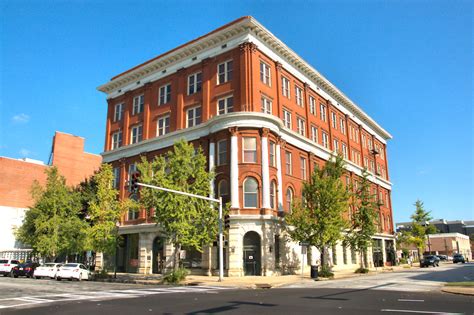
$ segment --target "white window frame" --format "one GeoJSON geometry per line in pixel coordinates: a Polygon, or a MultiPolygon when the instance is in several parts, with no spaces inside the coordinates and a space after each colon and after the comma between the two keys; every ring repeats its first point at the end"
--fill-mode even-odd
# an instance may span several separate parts
{"type": "Polygon", "coordinates": [[[318,128],[316,126],[312,125],[311,126],[311,140],[316,143],[318,143],[318,128]]]}
{"type": "Polygon", "coordinates": [[[271,86],[271,69],[269,65],[263,61],[260,61],[260,78],[261,82],[269,86],[271,86]]]}
{"type": "Polygon", "coordinates": [[[121,147],[123,143],[123,134],[121,130],[117,131],[112,134],[111,145],[111,149],[113,150],[121,147]]]}
{"type": "Polygon", "coordinates": [[[304,105],[303,92],[302,88],[295,86],[295,91],[296,103],[301,107],[305,106],[304,105]]]}
{"type": "Polygon", "coordinates": [[[290,80],[287,78],[283,76],[282,77],[282,95],[290,99],[290,80]]]}
{"type": "Polygon", "coordinates": [[[288,187],[286,191],[285,197],[286,199],[287,209],[290,214],[292,209],[291,206],[293,202],[294,196],[294,192],[292,188],[290,187],[288,187]]]}
{"type": "Polygon", "coordinates": [[[277,185],[275,180],[272,180],[270,184],[270,208],[272,209],[276,209],[277,207],[278,202],[277,201],[277,185]]]}
{"type": "Polygon", "coordinates": [[[120,121],[122,119],[123,113],[124,103],[118,103],[120,104],[116,104],[114,108],[114,122],[120,121]]]}
{"type": "Polygon", "coordinates": [[[217,65],[217,85],[222,84],[232,80],[233,73],[233,60],[231,59],[217,65]],[[223,71],[221,71],[221,66],[223,66],[223,71]]]}
{"type": "Polygon", "coordinates": [[[345,127],[345,120],[342,118],[340,118],[340,129],[341,133],[345,135],[346,134],[345,127]]]}
{"type": "Polygon", "coordinates": [[[272,141],[270,141],[269,148],[269,165],[273,167],[276,167],[276,143],[272,141]]]}
{"type": "Polygon", "coordinates": [[[143,139],[143,125],[141,124],[140,124],[133,126],[131,129],[130,144],[133,144],[141,142],[143,139]],[[134,133],[136,129],[136,134],[134,137],[134,133]]]}
{"type": "Polygon", "coordinates": [[[269,98],[262,96],[261,99],[261,109],[262,113],[271,114],[272,114],[272,100],[269,99],[269,98]]]}
{"type": "Polygon", "coordinates": [[[188,76],[188,81],[187,79],[188,84],[187,85],[187,89],[188,95],[191,95],[200,92],[202,89],[202,73],[203,72],[199,71],[188,76]],[[193,79],[193,81],[191,84],[191,79],[193,79]]]}
{"type": "Polygon", "coordinates": [[[297,131],[300,135],[304,136],[306,135],[306,131],[305,126],[306,128],[306,123],[304,119],[300,117],[297,117],[297,131]]]}
{"type": "Polygon", "coordinates": [[[222,98],[218,99],[217,104],[217,115],[221,115],[233,112],[233,108],[234,104],[233,99],[233,95],[229,95],[229,96],[222,98]],[[221,105],[223,105],[223,107],[221,110],[221,105]]]}
{"type": "Polygon", "coordinates": [[[313,96],[309,96],[310,109],[310,113],[314,115],[316,115],[316,100],[313,96]]]}
{"type": "Polygon", "coordinates": [[[217,142],[217,159],[216,164],[217,166],[226,165],[227,163],[227,140],[225,139],[217,142]],[[223,145],[223,149],[222,147],[223,145]],[[222,158],[221,156],[222,154],[222,158]]]}
{"type": "Polygon", "coordinates": [[[288,151],[285,151],[285,174],[287,175],[291,175],[293,174],[292,169],[293,171],[292,157],[292,153],[288,151]]]}
{"type": "MultiPolygon", "coordinates": [[[[242,140],[242,155],[243,153],[242,161],[245,163],[257,163],[258,160],[257,155],[257,146],[258,148],[257,142],[257,138],[255,137],[243,137],[242,140]],[[255,143],[255,148],[249,148],[246,146],[246,140],[251,140],[249,139],[253,139],[255,143]],[[250,161],[246,160],[246,152],[253,152],[254,159],[250,161]]],[[[247,142],[248,145],[250,143],[248,142],[247,142]]]]}
{"type": "Polygon", "coordinates": [[[326,106],[324,104],[320,103],[320,119],[325,122],[326,122],[327,117],[326,116],[326,106]]]}
{"type": "Polygon", "coordinates": [[[246,177],[243,183],[243,190],[244,208],[258,208],[259,202],[259,188],[257,179],[249,176],[250,177],[246,177]],[[248,180],[253,180],[257,184],[257,188],[255,192],[250,191],[246,191],[246,184],[248,180]],[[246,195],[248,194],[255,194],[256,202],[255,206],[248,206],[246,203],[247,200],[246,195]]]}
{"type": "Polygon", "coordinates": [[[348,155],[347,146],[346,144],[342,142],[341,146],[342,148],[343,157],[346,159],[348,159],[348,155]]]}
{"type": "Polygon", "coordinates": [[[171,100],[171,83],[170,83],[160,86],[159,91],[159,100],[158,105],[164,105],[170,102],[171,100]]]}
{"type": "Polygon", "coordinates": [[[161,136],[169,133],[170,131],[170,115],[166,115],[158,118],[157,123],[157,136],[161,136]],[[162,125],[160,128],[160,123],[162,123],[162,125]]]}
{"type": "Polygon", "coordinates": [[[333,150],[334,152],[338,152],[339,150],[339,143],[338,139],[333,139],[333,150]]]}
{"type": "Polygon", "coordinates": [[[289,128],[287,129],[292,129],[292,116],[290,111],[283,109],[283,116],[284,116],[283,120],[285,127],[289,128]]]}
{"type": "Polygon", "coordinates": [[[307,162],[306,158],[302,157],[300,157],[300,162],[301,178],[304,180],[308,179],[307,178],[307,162]]]}
{"type": "Polygon", "coordinates": [[[143,112],[144,108],[144,94],[142,94],[140,95],[136,96],[133,98],[133,102],[132,115],[135,115],[140,113],[143,112]]]}
{"type": "Polygon", "coordinates": [[[336,113],[332,112],[331,111],[332,117],[332,123],[333,129],[337,130],[337,117],[336,113]]]}
{"type": "Polygon", "coordinates": [[[329,147],[329,136],[326,132],[322,131],[322,145],[326,148],[328,149],[329,147]]]}
{"type": "Polygon", "coordinates": [[[202,121],[202,112],[201,105],[199,105],[197,106],[191,107],[186,109],[186,127],[193,127],[199,125],[202,121]],[[191,121],[189,117],[190,112],[193,112],[193,117],[191,121]],[[200,111],[199,116],[196,116],[198,108],[200,111]]]}

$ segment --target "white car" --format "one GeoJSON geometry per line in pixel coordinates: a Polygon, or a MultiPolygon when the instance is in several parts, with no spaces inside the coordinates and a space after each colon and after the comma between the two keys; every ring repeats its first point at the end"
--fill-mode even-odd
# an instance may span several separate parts
{"type": "Polygon", "coordinates": [[[0,259],[0,274],[3,274],[3,276],[7,276],[11,274],[12,268],[15,267],[21,263],[17,260],[5,259],[0,259]]]}
{"type": "Polygon", "coordinates": [[[70,279],[68,280],[77,279],[78,281],[85,280],[89,280],[91,277],[91,273],[83,264],[77,263],[68,263],[60,267],[58,272],[57,273],[56,278],[59,282],[63,279],[70,279]]]}
{"type": "Polygon", "coordinates": [[[34,274],[33,276],[37,279],[39,279],[43,277],[56,278],[58,272],[60,268],[63,264],[61,263],[45,263],[35,269],[34,274]]]}

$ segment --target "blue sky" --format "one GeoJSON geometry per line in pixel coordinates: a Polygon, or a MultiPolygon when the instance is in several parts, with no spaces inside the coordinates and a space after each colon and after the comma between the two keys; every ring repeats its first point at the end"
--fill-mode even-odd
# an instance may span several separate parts
{"type": "Polygon", "coordinates": [[[0,155],[17,158],[26,157],[47,161],[51,150],[52,135],[57,130],[85,137],[87,152],[100,153],[104,144],[106,106],[105,95],[96,91],[96,87],[123,71],[244,15],[251,15],[322,73],[394,136],[389,143],[389,170],[393,186],[393,206],[395,222],[407,220],[413,211],[413,204],[418,197],[435,218],[458,219],[474,219],[473,154],[473,7],[470,1],[223,1],[49,1],[24,1],[2,0],[0,8],[0,155]]]}

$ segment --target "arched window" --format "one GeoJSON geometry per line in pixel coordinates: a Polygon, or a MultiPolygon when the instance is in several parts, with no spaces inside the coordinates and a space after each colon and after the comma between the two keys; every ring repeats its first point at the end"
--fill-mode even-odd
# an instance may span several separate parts
{"type": "Polygon", "coordinates": [[[289,187],[286,192],[286,199],[287,209],[290,213],[291,211],[291,207],[293,200],[294,193],[291,187],[289,187]]]}
{"type": "Polygon", "coordinates": [[[274,181],[272,181],[270,187],[270,207],[271,209],[275,209],[277,204],[276,195],[276,182],[274,181]]]}
{"type": "Polygon", "coordinates": [[[229,200],[229,189],[227,180],[223,179],[224,180],[219,181],[217,189],[217,195],[218,197],[222,197],[223,204],[227,203],[229,200]]]}
{"type": "Polygon", "coordinates": [[[244,207],[247,208],[257,208],[258,204],[258,183],[256,179],[252,177],[249,177],[245,179],[244,184],[244,207]]]}

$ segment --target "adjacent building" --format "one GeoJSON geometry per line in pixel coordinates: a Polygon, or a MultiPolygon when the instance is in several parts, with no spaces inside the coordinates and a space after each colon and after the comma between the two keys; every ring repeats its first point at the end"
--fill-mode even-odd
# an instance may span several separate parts
{"type": "Polygon", "coordinates": [[[47,176],[45,172],[51,166],[57,167],[60,174],[64,176],[68,185],[74,186],[92,175],[100,166],[102,158],[98,155],[84,152],[84,138],[56,131],[53,140],[50,165],[39,161],[26,158],[22,159],[16,159],[5,157],[0,157],[0,212],[2,216],[0,223],[0,257],[4,258],[21,259],[26,259],[31,251],[28,247],[18,242],[15,237],[15,231],[22,223],[26,211],[32,206],[34,201],[31,195],[31,188],[34,180],[43,186],[46,182],[47,176]]]}
{"type": "MultiPolygon", "coordinates": [[[[301,248],[289,239],[282,228],[285,213],[291,212],[291,202],[301,194],[302,185],[316,166],[324,164],[334,152],[342,153],[347,163],[347,171],[342,180],[356,185],[364,167],[369,170],[372,189],[379,202],[380,231],[374,236],[373,263],[381,266],[394,260],[393,217],[391,203],[391,183],[389,177],[387,157],[387,142],[392,136],[336,87],[252,17],[243,17],[118,75],[97,88],[107,95],[106,133],[103,160],[113,166],[116,186],[120,191],[120,198],[128,198],[128,181],[141,157],[150,159],[169,150],[175,141],[182,138],[202,148],[208,159],[209,169],[215,169],[217,175],[213,184],[214,194],[231,203],[231,222],[225,254],[225,271],[230,276],[286,274],[298,271],[301,267],[301,248]]],[[[119,233],[123,235],[123,245],[118,252],[117,262],[119,271],[145,273],[159,273],[169,265],[172,248],[158,227],[143,211],[139,213],[131,211],[122,218],[119,233]]],[[[217,247],[208,247],[202,254],[191,250],[183,252],[184,263],[196,273],[211,274],[217,271],[217,247]]],[[[360,260],[353,250],[340,244],[330,250],[334,269],[356,268],[360,260]]],[[[318,254],[314,249],[307,259],[307,264],[315,264],[318,254]]],[[[347,217],[351,216],[353,210],[348,208],[347,217]]]]}

